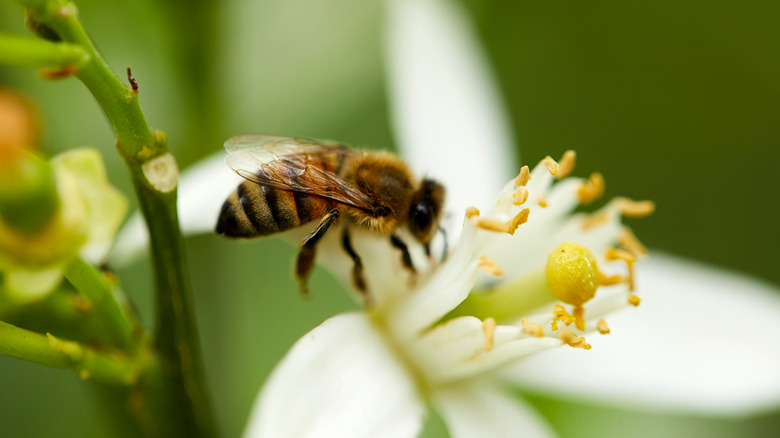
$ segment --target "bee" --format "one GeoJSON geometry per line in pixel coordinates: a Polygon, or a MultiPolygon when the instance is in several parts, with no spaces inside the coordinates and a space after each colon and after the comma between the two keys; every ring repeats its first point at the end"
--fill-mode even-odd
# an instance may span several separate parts
{"type": "Polygon", "coordinates": [[[227,151],[226,163],[244,180],[223,204],[215,230],[217,234],[232,238],[251,238],[279,233],[317,221],[315,229],[301,242],[295,266],[295,274],[303,294],[307,293],[307,280],[312,270],[318,244],[326,233],[339,222],[347,223],[342,229],[341,245],[353,262],[352,281],[359,292],[367,299],[368,291],[361,259],[354,249],[349,231],[351,227],[359,227],[390,238],[391,245],[400,251],[403,266],[411,272],[416,273],[407,245],[397,236],[396,231],[405,226],[430,256],[430,243],[437,230],[444,232],[439,225],[445,198],[445,187],[431,179],[416,180],[406,164],[398,157],[386,152],[356,151],[336,142],[320,142],[305,139],[254,135],[232,137],[224,144],[227,151]]]}

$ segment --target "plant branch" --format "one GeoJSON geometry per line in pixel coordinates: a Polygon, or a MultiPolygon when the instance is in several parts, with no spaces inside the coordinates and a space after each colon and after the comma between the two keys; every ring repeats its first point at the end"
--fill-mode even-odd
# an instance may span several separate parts
{"type": "Polygon", "coordinates": [[[60,339],[50,334],[44,335],[23,329],[4,322],[0,321],[0,354],[18,358],[50,367],[70,369],[76,372],[80,377],[85,379],[89,378],[105,383],[128,385],[133,384],[138,377],[139,367],[132,362],[127,360],[124,356],[107,354],[93,350],[76,342],[60,339]]]}
{"type": "Polygon", "coordinates": [[[89,302],[98,315],[104,330],[108,331],[106,337],[115,342],[115,346],[126,350],[137,346],[133,338],[134,329],[139,325],[130,314],[124,310],[114,295],[115,284],[90,264],[77,257],[67,264],[64,270],[64,276],[89,302]]]}
{"type": "Polygon", "coordinates": [[[190,284],[176,207],[176,188],[178,172],[175,160],[169,152],[164,134],[151,131],[139,105],[137,88],[127,86],[107,65],[97,52],[78,19],[75,5],[67,0],[18,0],[27,7],[29,23],[44,37],[54,35],[58,40],[79,45],[90,55],[89,61],[75,74],[92,92],[110,121],[116,134],[118,150],[128,166],[151,239],[156,295],[156,322],[154,346],[159,356],[161,381],[173,383],[164,387],[171,402],[164,405],[169,412],[158,412],[158,417],[176,422],[179,434],[190,436],[215,436],[216,432],[205,387],[190,284]]]}
{"type": "Polygon", "coordinates": [[[47,41],[36,38],[25,37],[0,33],[0,63],[6,64],[49,68],[76,71],[90,59],[89,54],[81,46],[67,43],[59,43],[47,41]]]}

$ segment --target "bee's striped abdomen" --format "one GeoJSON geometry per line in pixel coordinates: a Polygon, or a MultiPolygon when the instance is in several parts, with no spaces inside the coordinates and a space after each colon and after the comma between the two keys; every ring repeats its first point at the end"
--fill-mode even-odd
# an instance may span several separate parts
{"type": "Polygon", "coordinates": [[[307,196],[302,194],[259,185],[249,181],[243,181],[230,196],[223,205],[216,227],[215,233],[230,237],[249,238],[273,234],[291,229],[321,217],[330,209],[329,203],[324,200],[307,196]]]}

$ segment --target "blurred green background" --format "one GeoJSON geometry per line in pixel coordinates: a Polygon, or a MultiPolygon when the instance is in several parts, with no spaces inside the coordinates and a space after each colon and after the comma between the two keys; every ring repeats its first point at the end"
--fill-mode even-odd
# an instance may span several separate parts
{"type": "MultiPolygon", "coordinates": [[[[566,149],[577,149],[580,175],[599,169],[606,177],[608,194],[654,199],[659,209],[651,219],[629,223],[646,244],[780,284],[778,223],[780,179],[780,4],[776,1],[531,1],[463,0],[488,51],[515,129],[523,163],[534,163],[548,154],[557,157],[566,149]]],[[[226,137],[245,132],[338,139],[357,146],[393,148],[382,63],[382,2],[361,0],[101,1],[77,1],[86,28],[116,73],[130,65],[140,85],[141,104],[151,125],[165,131],[182,168],[219,148],[226,137]]],[[[228,436],[239,435],[255,394],[274,364],[297,338],[327,317],[355,305],[325,271],[315,271],[313,300],[300,300],[291,273],[295,248],[275,238],[242,245],[205,235],[187,241],[209,382],[222,431],[228,436]]],[[[111,430],[90,387],[72,375],[0,356],[0,435],[5,437],[60,436],[110,436],[111,430]]],[[[531,400],[563,436],[761,436],[780,427],[780,417],[776,412],[741,420],[686,417],[672,413],[658,414],[536,397],[531,400]]],[[[43,144],[49,154],[82,145],[95,145],[104,153],[112,182],[129,194],[133,193],[123,163],[115,152],[113,134],[90,94],[77,80],[42,81],[32,69],[0,66],[0,85],[27,93],[39,106],[44,125],[43,144]]],[[[149,266],[145,260],[119,270],[125,290],[137,304],[147,324],[151,322],[149,266]]],[[[12,1],[0,1],[0,31],[25,34],[23,9],[12,1]]],[[[426,426],[426,436],[447,436],[435,415],[426,426]]]]}

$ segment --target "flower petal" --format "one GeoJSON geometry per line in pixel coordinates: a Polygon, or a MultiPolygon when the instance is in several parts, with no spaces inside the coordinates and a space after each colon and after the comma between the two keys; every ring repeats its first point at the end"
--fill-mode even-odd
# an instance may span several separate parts
{"type": "Polygon", "coordinates": [[[557,350],[533,357],[506,370],[504,376],[528,389],[558,392],[563,395],[621,405],[709,414],[745,415],[780,406],[780,374],[776,371],[780,360],[780,345],[775,337],[780,330],[780,301],[777,288],[748,278],[675,257],[653,253],[651,258],[638,264],[638,289],[646,296],[639,308],[628,310],[608,318],[612,333],[606,336],[592,336],[587,339],[594,348],[590,351],[557,350]]]}
{"type": "Polygon", "coordinates": [[[485,438],[520,437],[536,438],[541,437],[552,437],[556,435],[542,418],[530,406],[518,399],[510,396],[486,382],[476,381],[469,381],[447,387],[434,392],[434,403],[448,428],[451,437],[456,438],[480,437],[485,438]]]}
{"type": "Polygon", "coordinates": [[[410,161],[417,172],[429,175],[443,182],[449,191],[448,210],[459,216],[475,199],[490,202],[483,194],[497,192],[506,180],[513,176],[514,157],[511,131],[485,56],[466,18],[455,2],[436,0],[388,0],[387,47],[388,84],[393,124],[402,155],[410,161]]]}
{"type": "Polygon", "coordinates": [[[299,340],[272,373],[255,403],[245,434],[249,437],[413,437],[420,431],[425,411],[425,406],[412,377],[397,358],[373,324],[365,314],[342,314],[328,320],[299,340]]]}

